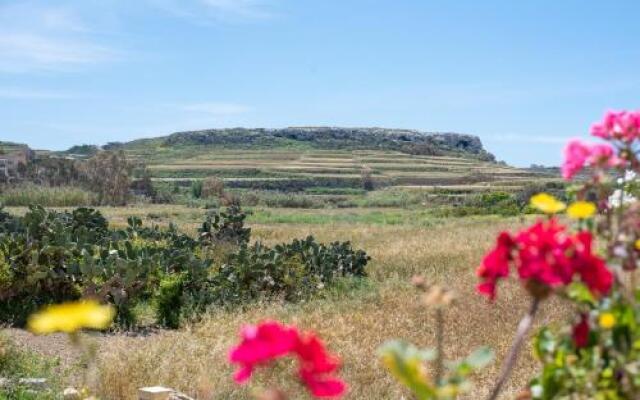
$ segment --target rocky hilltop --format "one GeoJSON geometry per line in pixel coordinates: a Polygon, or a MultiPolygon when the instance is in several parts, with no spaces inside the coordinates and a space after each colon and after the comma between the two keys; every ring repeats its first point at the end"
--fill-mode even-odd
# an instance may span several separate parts
{"type": "MultiPolygon", "coordinates": [[[[214,129],[174,133],[166,137],[154,139],[164,146],[189,146],[208,145],[234,148],[296,146],[324,149],[369,149],[392,150],[421,155],[446,155],[451,154],[469,156],[493,162],[494,156],[485,150],[479,138],[473,135],[454,133],[434,133],[403,129],[323,127],[289,127],[280,129],[247,128],[214,129]]],[[[146,140],[131,142],[131,144],[143,145],[146,140]]]]}

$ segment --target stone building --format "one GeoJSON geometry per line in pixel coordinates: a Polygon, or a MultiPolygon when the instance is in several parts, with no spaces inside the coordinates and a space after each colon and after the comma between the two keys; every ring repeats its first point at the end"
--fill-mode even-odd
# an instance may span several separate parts
{"type": "Polygon", "coordinates": [[[18,149],[10,150],[5,153],[0,153],[0,175],[9,178],[17,175],[19,165],[27,165],[34,159],[34,152],[26,146],[18,149]]]}

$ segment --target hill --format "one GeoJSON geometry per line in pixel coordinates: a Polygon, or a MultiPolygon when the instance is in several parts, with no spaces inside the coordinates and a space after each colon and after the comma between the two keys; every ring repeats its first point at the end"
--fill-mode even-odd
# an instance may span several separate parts
{"type": "Polygon", "coordinates": [[[427,133],[414,130],[369,128],[299,127],[279,129],[216,129],[175,133],[167,136],[105,145],[107,149],[123,149],[133,158],[146,162],[151,176],[155,181],[182,186],[190,185],[192,181],[214,176],[223,179],[227,188],[290,191],[316,191],[331,188],[362,188],[362,171],[368,171],[376,187],[398,187],[415,189],[464,191],[505,190],[512,191],[542,178],[549,179],[548,173],[519,169],[496,162],[494,156],[485,149],[477,136],[454,133],[427,133]]]}
{"type": "Polygon", "coordinates": [[[420,155],[454,155],[475,158],[486,161],[495,161],[494,156],[483,148],[481,141],[477,136],[454,133],[431,133],[414,130],[375,128],[306,127],[291,127],[281,129],[245,128],[215,129],[174,133],[165,137],[138,140],[126,143],[108,143],[107,148],[121,147],[127,149],[137,149],[153,147],[177,148],[210,147],[232,149],[299,148],[297,149],[352,150],[387,150],[420,155]]]}

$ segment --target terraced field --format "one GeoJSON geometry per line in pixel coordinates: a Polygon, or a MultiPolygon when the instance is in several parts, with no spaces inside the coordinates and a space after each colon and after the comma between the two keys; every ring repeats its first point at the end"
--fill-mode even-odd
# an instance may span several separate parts
{"type": "Polygon", "coordinates": [[[554,180],[554,176],[468,158],[444,156],[419,156],[390,151],[362,150],[344,151],[332,150],[219,150],[168,160],[163,157],[151,157],[131,151],[131,156],[145,158],[153,179],[157,181],[171,181],[186,185],[192,181],[214,176],[222,178],[228,188],[254,188],[258,189],[299,191],[314,187],[357,188],[361,186],[361,175],[364,170],[369,171],[377,187],[397,187],[428,190],[443,189],[470,191],[499,190],[514,191],[533,181],[554,180]]]}

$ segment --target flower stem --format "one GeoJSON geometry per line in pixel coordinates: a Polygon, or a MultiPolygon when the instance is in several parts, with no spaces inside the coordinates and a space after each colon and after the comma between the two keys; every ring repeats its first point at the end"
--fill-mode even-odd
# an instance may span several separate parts
{"type": "Polygon", "coordinates": [[[539,298],[534,297],[528,311],[520,321],[510,350],[503,363],[499,377],[490,394],[487,400],[495,400],[498,396],[509,377],[515,365],[518,356],[527,334],[532,325],[536,313],[539,307],[540,302],[539,298]]]}
{"type": "Polygon", "coordinates": [[[436,384],[439,384],[443,374],[444,354],[444,313],[441,307],[437,307],[436,310],[436,330],[437,352],[436,364],[435,373],[435,378],[436,384]]]}

